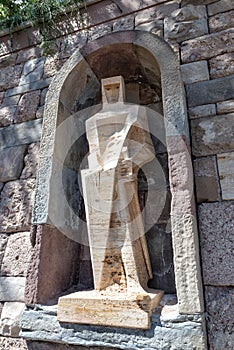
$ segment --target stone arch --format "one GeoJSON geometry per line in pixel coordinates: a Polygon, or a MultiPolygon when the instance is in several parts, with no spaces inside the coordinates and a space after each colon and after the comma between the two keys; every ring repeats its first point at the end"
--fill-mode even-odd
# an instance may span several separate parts
{"type": "MultiPolygon", "coordinates": [[[[200,273],[199,252],[194,201],[193,196],[193,179],[189,148],[189,136],[186,111],[184,88],[180,73],[180,67],[178,58],[169,45],[159,37],[149,33],[140,31],[125,31],[107,35],[87,44],[83,48],[76,50],[52,81],[46,98],[40,154],[40,162],[37,180],[33,218],[33,225],[50,225],[56,227],[73,240],[80,224],[77,220],[77,216],[68,211],[68,206],[64,196],[60,195],[63,191],[63,184],[61,176],[61,166],[66,156],[65,150],[69,149],[77,138],[78,124],[74,125],[68,122],[77,96],[82,99],[83,94],[88,92],[88,98],[94,102],[96,97],[94,89],[99,87],[99,81],[92,71],[88,62],[88,57],[98,49],[117,44],[129,44],[140,47],[148,51],[157,61],[161,74],[162,94],[166,136],[166,141],[169,163],[170,186],[172,191],[172,199],[171,210],[174,262],[177,294],[180,313],[192,314],[202,312],[203,308],[201,275],[200,273]],[[62,217],[61,212],[65,213],[62,217]]],[[[90,113],[94,113],[97,109],[91,107],[90,113]]],[[[32,283],[29,272],[28,286],[32,283]]],[[[62,282],[58,288],[62,289],[62,282]]],[[[66,174],[68,179],[70,174],[66,174]]]]}

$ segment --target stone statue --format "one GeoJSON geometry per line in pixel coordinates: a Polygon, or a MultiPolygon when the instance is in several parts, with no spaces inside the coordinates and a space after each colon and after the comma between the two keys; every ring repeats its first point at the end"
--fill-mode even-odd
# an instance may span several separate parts
{"type": "MultiPolygon", "coordinates": [[[[137,186],[137,178],[138,170],[146,163],[150,162],[155,156],[154,149],[148,128],[146,109],[138,105],[128,105],[124,103],[125,94],[124,79],[120,76],[102,79],[102,89],[103,109],[86,121],[86,131],[89,144],[88,169],[81,170],[82,183],[94,279],[95,291],[81,292],[75,293],[77,300],[89,301],[88,306],[80,319],[72,322],[98,324],[137,328],[148,328],[150,324],[149,317],[152,309],[156,306],[162,295],[162,291],[149,291],[147,287],[148,280],[152,277],[151,265],[144,233],[144,228],[138,199],[137,186]],[[115,314],[108,318],[108,306],[115,309],[115,314]],[[100,308],[99,317],[96,309],[100,308]]],[[[58,319],[67,321],[67,317],[58,319]]],[[[64,297],[59,299],[61,305],[64,297]]]]}

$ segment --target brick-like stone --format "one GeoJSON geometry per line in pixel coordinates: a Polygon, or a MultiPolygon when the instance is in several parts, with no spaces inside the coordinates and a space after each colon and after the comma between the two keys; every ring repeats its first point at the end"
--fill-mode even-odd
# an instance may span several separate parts
{"type": "Polygon", "coordinates": [[[31,246],[30,237],[30,232],[21,232],[10,235],[8,240],[1,268],[1,276],[22,276],[26,277],[27,269],[30,256],[30,250],[31,246]]]}
{"type": "Polygon", "coordinates": [[[135,27],[136,30],[141,30],[149,32],[156,35],[164,37],[163,36],[163,21],[161,20],[155,20],[150,22],[144,23],[143,23],[135,27]]]}
{"type": "Polygon", "coordinates": [[[234,199],[234,152],[229,152],[231,153],[225,153],[219,154],[217,155],[218,167],[220,179],[222,194],[222,198],[225,200],[229,200],[234,199]]]}
{"type": "Polygon", "coordinates": [[[210,117],[205,117],[191,120],[192,147],[192,153],[196,156],[204,156],[232,150],[234,149],[233,126],[234,118],[234,114],[225,114],[227,115],[222,115],[210,117]]]}
{"type": "Polygon", "coordinates": [[[2,107],[16,106],[18,103],[20,99],[20,95],[14,95],[16,96],[9,97],[5,97],[2,104],[2,107]]]}
{"type": "Polygon", "coordinates": [[[206,303],[207,311],[207,324],[208,334],[210,349],[215,350],[219,350],[223,349],[228,350],[233,350],[234,338],[234,334],[233,330],[234,326],[233,317],[233,310],[234,288],[230,287],[214,287],[210,286],[205,288],[206,303]]]}
{"type": "Polygon", "coordinates": [[[233,218],[234,204],[233,200],[228,202],[204,203],[198,207],[198,212],[200,235],[200,240],[203,274],[203,278],[205,285],[218,285],[216,286],[234,285],[234,276],[233,272],[234,268],[233,249],[234,240],[233,233],[234,225],[233,218]]]}
{"type": "Polygon", "coordinates": [[[52,79],[53,78],[47,78],[47,79],[36,81],[31,83],[16,87],[12,89],[7,90],[5,96],[8,97],[16,95],[21,94],[28,92],[45,88],[49,86],[52,79]]]}
{"type": "Polygon", "coordinates": [[[217,105],[217,113],[219,114],[223,114],[227,113],[234,112],[234,99],[225,101],[221,102],[218,102],[217,105]]]}
{"type": "Polygon", "coordinates": [[[187,63],[193,61],[199,61],[204,59],[208,59],[221,54],[225,53],[234,52],[234,42],[233,37],[234,29],[230,29],[226,30],[220,32],[202,36],[188,41],[183,42],[181,46],[181,55],[183,63],[187,63]]]}
{"type": "Polygon", "coordinates": [[[1,349],[6,350],[28,350],[28,346],[27,345],[26,340],[25,340],[21,338],[2,337],[1,337],[0,338],[0,345],[1,349]]]}
{"type": "Polygon", "coordinates": [[[220,198],[220,191],[218,178],[216,161],[215,157],[201,157],[203,158],[198,158],[194,160],[194,170],[196,189],[196,198],[198,203],[205,202],[209,202],[218,201],[220,198]]]}
{"type": "Polygon", "coordinates": [[[113,24],[113,30],[114,32],[124,30],[133,30],[134,28],[134,18],[132,16],[128,16],[114,21],[113,24]]]}
{"type": "Polygon", "coordinates": [[[0,334],[7,336],[14,337],[18,337],[20,332],[20,318],[22,313],[25,308],[25,304],[21,302],[6,302],[3,307],[3,308],[0,321],[0,334]]]}
{"type": "Polygon", "coordinates": [[[44,57],[39,58],[28,60],[24,65],[24,66],[21,78],[19,83],[20,87],[22,85],[28,84],[33,82],[38,81],[42,78],[43,74],[44,62],[44,57]]]}
{"type": "Polygon", "coordinates": [[[216,1],[215,3],[208,5],[208,12],[209,16],[215,15],[215,14],[224,12],[229,11],[233,9],[234,9],[234,4],[232,0],[219,0],[221,1],[216,1]]]}
{"type": "Polygon", "coordinates": [[[24,302],[24,294],[26,278],[24,277],[0,277],[0,301],[7,301],[12,302],[10,301],[16,302],[14,301],[24,302]]]}
{"type": "Polygon", "coordinates": [[[14,123],[21,123],[25,121],[33,120],[36,116],[36,112],[39,104],[40,98],[40,92],[41,91],[37,90],[25,94],[22,96],[19,102],[14,118],[14,123]]]}
{"type": "Polygon", "coordinates": [[[137,26],[144,23],[150,22],[154,20],[163,20],[166,16],[170,16],[171,13],[179,8],[179,4],[178,1],[171,1],[161,5],[157,5],[149,9],[143,10],[137,13],[135,19],[135,25],[137,26]]]}
{"type": "Polygon", "coordinates": [[[229,53],[221,55],[212,58],[212,59],[209,60],[210,68],[210,72],[211,78],[216,78],[224,76],[226,76],[234,74],[234,63],[233,65],[234,59],[234,53],[229,53]]]}
{"type": "Polygon", "coordinates": [[[187,83],[192,83],[200,81],[209,80],[209,74],[207,61],[204,60],[204,61],[195,62],[182,65],[181,67],[182,75],[184,83],[189,84],[187,83]]]}
{"type": "Polygon", "coordinates": [[[22,73],[23,66],[22,64],[18,64],[20,65],[11,66],[4,68],[0,70],[0,91],[9,89],[14,87],[18,85],[20,80],[21,73],[22,73]]]}
{"type": "Polygon", "coordinates": [[[21,146],[6,148],[0,151],[0,181],[2,182],[6,182],[18,179],[19,178],[23,168],[23,164],[25,152],[27,146],[25,145],[19,145],[21,146]]]}
{"type": "Polygon", "coordinates": [[[218,14],[209,18],[209,24],[210,32],[217,32],[225,29],[232,28],[234,25],[234,10],[227,12],[218,14]]]}
{"type": "Polygon", "coordinates": [[[0,148],[4,149],[5,148],[12,147],[17,145],[28,144],[32,143],[37,142],[40,140],[42,124],[42,119],[37,119],[39,120],[35,120],[22,123],[21,124],[11,125],[7,127],[3,128],[0,129],[0,148]]]}
{"type": "Polygon", "coordinates": [[[5,185],[1,193],[0,214],[2,218],[0,225],[0,232],[10,232],[25,231],[30,230],[30,225],[32,204],[33,200],[35,180],[31,179],[29,180],[21,180],[9,182],[5,185]]]}
{"type": "Polygon", "coordinates": [[[39,143],[34,143],[29,145],[27,154],[26,155],[24,158],[25,167],[24,168],[21,175],[21,179],[24,179],[32,177],[36,177],[36,171],[39,160],[39,149],[40,147],[39,143]]]}
{"type": "Polygon", "coordinates": [[[16,106],[12,105],[13,106],[9,106],[0,108],[0,127],[2,127],[10,125],[13,123],[14,117],[16,110],[16,106]]]}
{"type": "Polygon", "coordinates": [[[203,105],[189,108],[189,116],[191,119],[203,117],[216,115],[216,108],[215,104],[206,104],[208,105],[203,105]]]}
{"type": "Polygon", "coordinates": [[[16,62],[17,64],[26,62],[34,58],[38,58],[41,54],[42,49],[38,46],[34,47],[22,50],[18,52],[16,62]]]}
{"type": "Polygon", "coordinates": [[[206,104],[210,104],[226,100],[233,98],[234,94],[233,85],[234,87],[234,75],[229,76],[201,82],[197,82],[192,84],[187,84],[186,87],[188,103],[188,107],[192,107],[206,104]]]}

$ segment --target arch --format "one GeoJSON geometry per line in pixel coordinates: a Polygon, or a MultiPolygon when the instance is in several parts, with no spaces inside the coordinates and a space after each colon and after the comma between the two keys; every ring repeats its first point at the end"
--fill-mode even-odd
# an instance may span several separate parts
{"type": "MultiPolygon", "coordinates": [[[[161,74],[162,94],[167,148],[169,163],[170,186],[172,193],[171,215],[172,219],[172,230],[175,274],[177,294],[180,313],[193,314],[203,312],[203,303],[196,218],[193,194],[193,178],[189,147],[189,137],[184,90],[178,58],[169,45],[161,38],[149,33],[141,31],[124,31],[107,35],[85,45],[82,49],[77,49],[54,78],[49,88],[46,99],[40,153],[40,163],[37,178],[33,216],[33,223],[54,225],[72,237],[71,227],[78,229],[80,224],[75,215],[68,213],[66,201],[62,199],[62,196],[52,200],[51,193],[62,193],[61,169],[58,163],[67,156],[64,152],[77,140],[78,125],[68,123],[76,97],[88,92],[89,98],[95,100],[94,89],[99,86],[99,81],[91,69],[87,58],[97,50],[112,45],[126,43],[143,48],[153,55],[159,66],[161,74]],[[63,123],[62,132],[60,127],[63,123]],[[61,219],[61,212],[64,213],[61,219]]],[[[94,113],[95,109],[91,109],[90,113],[94,113]]]]}

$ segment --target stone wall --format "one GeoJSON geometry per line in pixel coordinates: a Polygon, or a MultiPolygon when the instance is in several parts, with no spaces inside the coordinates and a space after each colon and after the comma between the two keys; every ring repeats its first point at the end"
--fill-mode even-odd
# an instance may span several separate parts
{"type": "MultiPolygon", "coordinates": [[[[54,44],[54,57],[44,57],[39,45],[37,31],[32,28],[23,29],[13,33],[12,37],[5,33],[0,38],[0,168],[1,212],[0,235],[0,295],[1,309],[0,332],[0,349],[83,349],[82,346],[70,346],[34,341],[27,341],[17,337],[22,334],[20,321],[24,307],[24,288],[28,262],[33,243],[33,237],[30,233],[30,222],[42,121],[46,92],[52,78],[74,51],[88,42],[108,33],[124,30],[144,30],[163,37],[169,43],[180,59],[183,78],[185,85],[191,134],[192,155],[194,164],[195,184],[200,237],[201,255],[204,287],[209,349],[213,350],[232,349],[234,345],[233,330],[233,314],[230,309],[233,302],[234,268],[231,249],[233,245],[234,169],[234,140],[233,136],[234,118],[234,50],[233,31],[234,5],[232,0],[205,0],[143,1],[145,2],[117,0],[90,1],[87,8],[89,28],[81,31],[79,28],[67,38],[58,38],[54,44]]],[[[84,340],[82,344],[97,350],[103,348],[97,344],[110,344],[111,332],[101,340],[99,333],[91,345],[81,329],[74,331],[84,340]]],[[[147,349],[179,349],[180,344],[170,348],[162,333],[156,333],[155,345],[148,343],[147,349]]],[[[63,336],[53,337],[56,325],[48,325],[47,334],[43,339],[43,327],[38,323],[38,331],[41,335],[41,339],[60,342],[63,336]]],[[[135,348],[130,344],[137,342],[141,343],[140,337],[130,336],[127,342],[123,337],[118,339],[120,348],[135,348]]],[[[176,329],[174,335],[179,339],[186,338],[185,327],[195,327],[196,320],[184,320],[183,333],[176,329]]],[[[180,349],[200,349],[199,345],[191,344],[180,349]]],[[[31,328],[24,316],[23,321],[26,330],[31,328]]],[[[32,313],[28,320],[35,323],[33,311],[28,311],[32,313]]],[[[41,310],[41,314],[47,314],[54,311],[41,310]]],[[[118,348],[117,341],[113,347],[118,348]]]]}

